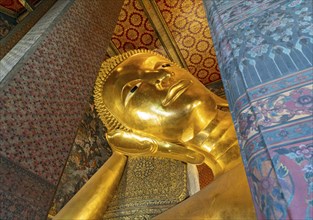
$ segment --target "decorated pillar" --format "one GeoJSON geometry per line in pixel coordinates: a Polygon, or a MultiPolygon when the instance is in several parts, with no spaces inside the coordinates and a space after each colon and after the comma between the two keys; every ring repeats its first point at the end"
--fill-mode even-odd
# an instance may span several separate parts
{"type": "Polygon", "coordinates": [[[227,97],[235,124],[247,175],[257,214],[259,219],[311,219],[313,215],[313,132],[313,125],[312,121],[313,103],[312,85],[313,71],[312,65],[313,59],[313,49],[312,2],[304,0],[281,0],[249,1],[227,0],[218,1],[212,0],[204,0],[208,18],[217,53],[218,60],[227,97]]]}

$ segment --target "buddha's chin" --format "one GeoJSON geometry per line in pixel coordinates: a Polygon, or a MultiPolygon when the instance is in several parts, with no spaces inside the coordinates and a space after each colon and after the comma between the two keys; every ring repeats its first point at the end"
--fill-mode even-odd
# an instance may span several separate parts
{"type": "Polygon", "coordinates": [[[151,133],[155,136],[165,141],[167,141],[175,143],[185,143],[191,140],[197,136],[201,131],[205,130],[212,120],[206,120],[209,118],[205,118],[205,120],[197,118],[193,118],[191,117],[186,121],[182,119],[175,122],[175,128],[171,127],[163,127],[162,132],[158,132],[154,133],[152,130],[151,133]]]}

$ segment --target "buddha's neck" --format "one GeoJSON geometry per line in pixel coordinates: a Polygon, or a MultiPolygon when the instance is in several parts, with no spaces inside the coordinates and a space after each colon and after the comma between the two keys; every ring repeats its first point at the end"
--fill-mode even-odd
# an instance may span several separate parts
{"type": "Polygon", "coordinates": [[[209,123],[207,127],[200,132],[191,140],[186,144],[191,148],[199,151],[204,154],[206,158],[205,162],[213,171],[217,175],[233,167],[241,161],[238,144],[234,127],[231,117],[230,113],[218,110],[216,117],[209,123]]]}

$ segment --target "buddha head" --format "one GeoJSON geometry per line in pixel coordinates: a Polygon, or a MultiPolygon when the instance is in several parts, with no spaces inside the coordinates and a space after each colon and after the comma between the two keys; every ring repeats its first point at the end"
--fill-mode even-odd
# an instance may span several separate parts
{"type": "Polygon", "coordinates": [[[128,131],[145,133],[163,140],[177,143],[181,142],[185,142],[191,139],[204,128],[215,117],[217,110],[216,102],[212,94],[190,73],[161,55],[151,51],[143,50],[135,50],[110,58],[102,64],[96,83],[95,90],[95,101],[96,107],[101,119],[109,131],[117,129],[128,131]]]}

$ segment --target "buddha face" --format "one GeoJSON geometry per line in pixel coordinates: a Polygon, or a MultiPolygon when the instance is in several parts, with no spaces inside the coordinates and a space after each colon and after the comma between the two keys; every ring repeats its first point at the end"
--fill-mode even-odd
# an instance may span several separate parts
{"type": "Polygon", "coordinates": [[[175,142],[185,142],[191,139],[198,133],[207,126],[210,121],[215,117],[217,111],[215,102],[206,88],[195,78],[190,73],[183,69],[178,67],[165,58],[148,53],[139,53],[128,58],[116,67],[105,83],[103,90],[103,97],[105,105],[118,121],[135,132],[143,133],[154,136],[163,140],[175,142]]]}

